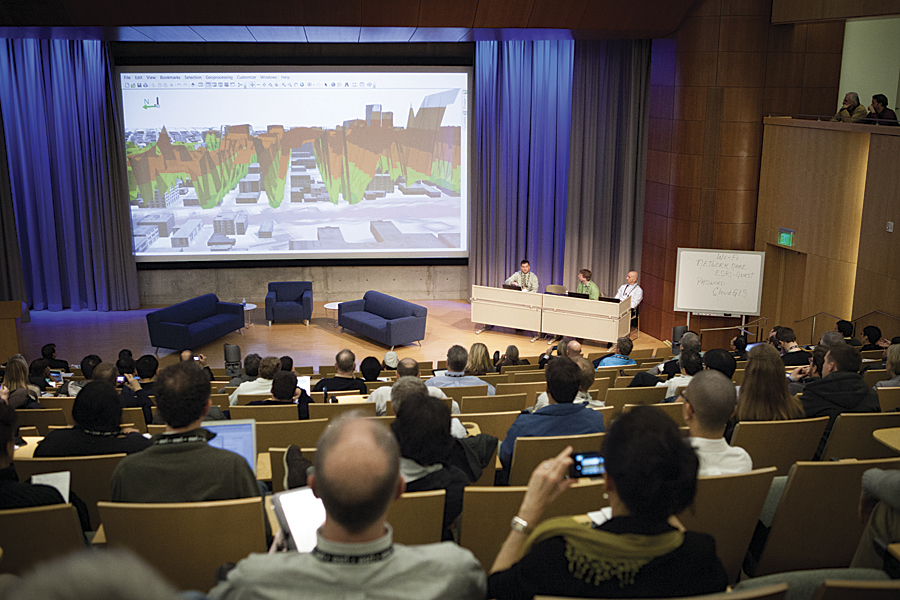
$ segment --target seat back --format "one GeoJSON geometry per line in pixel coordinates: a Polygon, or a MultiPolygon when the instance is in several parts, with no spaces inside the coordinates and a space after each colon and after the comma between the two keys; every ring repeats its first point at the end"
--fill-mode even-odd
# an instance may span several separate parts
{"type": "Polygon", "coordinates": [[[499,374],[493,373],[489,374],[480,376],[478,377],[487,384],[494,386],[496,388],[497,385],[501,383],[508,383],[511,379],[511,375],[503,374],[499,374]]]}
{"type": "Polygon", "coordinates": [[[550,284],[545,287],[545,293],[549,294],[562,295],[567,295],[568,290],[565,286],[556,284],[550,284]]]}
{"type": "Polygon", "coordinates": [[[461,416],[460,421],[464,423],[474,423],[478,426],[481,433],[492,435],[502,441],[506,436],[509,429],[515,420],[521,413],[521,411],[510,411],[506,412],[476,413],[469,413],[461,416]]]}
{"type": "Polygon", "coordinates": [[[394,382],[390,381],[367,381],[366,383],[367,391],[370,393],[376,389],[383,387],[392,386],[394,382]]]}
{"type": "Polygon", "coordinates": [[[4,550],[0,562],[0,574],[6,573],[20,575],[40,563],[85,548],[85,541],[75,508],[70,504],[59,504],[54,505],[5,510],[0,510],[0,546],[4,550]]]}
{"type": "Polygon", "coordinates": [[[496,391],[497,394],[504,395],[523,392],[528,394],[527,402],[529,406],[533,406],[536,402],[537,395],[546,390],[546,381],[539,381],[537,382],[513,383],[498,384],[496,391]]]}
{"type": "Polygon", "coordinates": [[[263,504],[260,497],[224,501],[150,504],[101,502],[100,507],[107,543],[111,547],[126,547],[145,560],[181,590],[209,590],[215,583],[215,570],[226,562],[237,562],[254,552],[266,552],[263,504]]]}
{"type": "Polygon", "coordinates": [[[543,370],[537,370],[533,371],[515,371],[510,374],[508,382],[513,383],[525,383],[544,382],[546,385],[546,376],[543,370]]]}
{"type": "Polygon", "coordinates": [[[68,424],[67,418],[62,409],[58,408],[46,408],[42,409],[17,409],[16,413],[19,426],[36,426],[41,436],[46,436],[49,432],[49,425],[66,427],[68,424]]]}
{"type": "Polygon", "coordinates": [[[127,407],[122,409],[120,422],[124,424],[127,423],[131,423],[133,428],[138,430],[141,433],[147,433],[147,425],[143,411],[143,409],[139,407],[127,407]]]}
{"type": "MultiPolygon", "coordinates": [[[[513,365],[505,365],[501,366],[500,374],[504,374],[511,373],[521,371],[532,371],[539,367],[537,362],[528,361],[531,364],[513,365]]],[[[445,365],[446,365],[446,361],[443,361],[445,365]]],[[[442,368],[439,365],[438,368],[442,368]]]]}
{"type": "Polygon", "coordinates": [[[460,407],[461,413],[506,412],[507,411],[520,411],[526,409],[527,393],[520,393],[514,394],[487,396],[470,396],[464,397],[460,407]]]}
{"type": "Polygon", "coordinates": [[[891,581],[834,580],[826,579],[815,593],[813,600],[896,600],[900,595],[900,580],[891,581]]]}
{"type": "Polygon", "coordinates": [[[213,406],[216,406],[222,410],[229,410],[230,406],[229,399],[229,394],[211,394],[210,399],[213,406]]]}
{"type": "Polygon", "coordinates": [[[868,369],[863,375],[864,382],[870,387],[874,387],[876,382],[890,379],[890,376],[885,369],[868,369]]]}
{"type": "Polygon", "coordinates": [[[484,385],[451,387],[441,387],[441,391],[449,398],[451,398],[461,405],[463,397],[472,396],[484,396],[488,394],[488,386],[484,385]]]}
{"type": "Polygon", "coordinates": [[[273,396],[269,393],[258,393],[254,394],[238,394],[237,399],[237,405],[246,405],[251,402],[265,400],[270,398],[273,396]]]}
{"type": "Polygon", "coordinates": [[[314,403],[308,405],[310,419],[332,419],[344,413],[352,411],[359,411],[363,413],[363,416],[376,416],[375,407],[375,402],[365,402],[361,403],[355,403],[339,404],[330,403],[326,404],[322,403],[314,403]]]}
{"type": "MultiPolygon", "coordinates": [[[[674,598],[669,598],[666,600],[781,600],[787,598],[788,584],[784,583],[778,583],[772,585],[764,586],[753,589],[707,594],[701,596],[697,596],[674,598]]],[[[548,596],[536,595],[533,600],[565,600],[561,598],[548,596]]],[[[663,600],[659,598],[647,600],[663,600]]]]}
{"type": "Polygon", "coordinates": [[[519,437],[515,440],[510,471],[509,484],[513,486],[526,486],[533,471],[542,461],[556,456],[568,446],[572,446],[574,452],[593,451],[599,452],[605,433],[588,434],[565,436],[551,436],[519,437]]]}
{"type": "Polygon", "coordinates": [[[305,448],[315,448],[319,438],[329,423],[327,419],[302,420],[263,422],[256,422],[257,448],[263,451],[271,447],[286,447],[293,444],[305,448]]]}
{"type": "Polygon", "coordinates": [[[747,551],[776,471],[774,466],[741,474],[698,478],[696,495],[692,505],[677,517],[688,530],[709,534],[715,539],[717,554],[722,562],[731,584],[736,583],[740,576],[742,564],[747,551]]]}
{"type": "Polygon", "coordinates": [[[644,348],[640,349],[633,349],[628,357],[635,360],[645,358],[651,358],[654,354],[656,350],[655,348],[644,348]]]}
{"type": "Polygon", "coordinates": [[[622,388],[617,387],[608,389],[605,400],[605,405],[615,407],[615,415],[621,411],[625,404],[657,404],[662,402],[666,396],[667,388],[663,387],[652,387],[622,388]]]}
{"type": "Polygon", "coordinates": [[[597,378],[588,390],[594,400],[603,400],[605,403],[606,396],[612,380],[609,378],[597,378]]]}
{"type": "Polygon", "coordinates": [[[756,468],[774,466],[777,470],[777,475],[786,475],[793,464],[798,461],[808,461],[813,459],[829,417],[817,417],[819,418],[773,421],[744,421],[736,424],[730,445],[744,448],[750,455],[756,468]]]}
{"type": "MultiPolygon", "coordinates": [[[[520,507],[527,488],[523,486],[497,487],[474,487],[470,486],[465,488],[461,519],[460,546],[469,549],[481,563],[485,571],[489,571],[503,542],[509,533],[509,523],[520,507]]],[[[608,500],[604,499],[605,483],[601,480],[595,481],[579,480],[557,498],[547,509],[542,519],[568,515],[580,515],[608,506],[608,500]]]]}
{"type": "MultiPolygon", "coordinates": [[[[675,421],[679,427],[685,426],[683,415],[683,411],[684,401],[677,401],[679,402],[661,403],[645,405],[662,411],[675,421]]],[[[628,412],[638,405],[634,404],[625,404],[622,409],[622,413],[628,412]]]]}
{"type": "Polygon", "coordinates": [[[891,457],[900,455],[899,453],[874,439],[873,434],[874,430],[896,427],[900,427],[900,413],[843,413],[838,416],[821,455],[822,460],[849,458],[866,459],[891,457]]]}
{"type": "Polygon", "coordinates": [[[66,423],[69,425],[75,425],[75,422],[72,413],[75,397],[56,396],[58,397],[40,397],[40,404],[46,409],[61,409],[65,415],[66,423]]]}
{"type": "Polygon", "coordinates": [[[758,576],[779,572],[823,568],[841,568],[849,565],[854,554],[864,527],[858,519],[858,506],[863,472],[869,468],[900,469],[900,458],[813,462],[800,461],[792,467],[783,493],[774,515],[766,544],[754,574],[758,576]]]}
{"type": "Polygon", "coordinates": [[[305,291],[312,290],[312,283],[308,281],[291,281],[289,282],[272,282],[268,283],[267,291],[271,292],[275,292],[276,300],[280,302],[285,301],[292,301],[299,300],[305,291]]]}
{"type": "Polygon", "coordinates": [[[100,517],[97,507],[97,502],[110,500],[110,483],[113,472],[125,454],[118,454],[55,458],[44,458],[24,457],[15,459],[16,471],[20,479],[25,480],[36,474],[66,471],[71,472],[70,488],[87,506],[92,529],[96,529],[100,523],[100,517]]]}
{"type": "Polygon", "coordinates": [[[238,405],[230,407],[230,411],[231,419],[235,420],[240,419],[254,419],[258,422],[287,421],[298,419],[298,407],[294,404],[286,404],[284,405],[238,405]]]}
{"type": "Polygon", "coordinates": [[[900,387],[880,387],[875,389],[878,394],[881,412],[885,412],[894,411],[900,408],[900,387]]]}
{"type": "Polygon", "coordinates": [[[393,531],[394,542],[408,545],[436,543],[441,541],[443,526],[443,517],[446,491],[442,489],[426,491],[405,493],[389,505],[385,519],[391,524],[393,531]]]}

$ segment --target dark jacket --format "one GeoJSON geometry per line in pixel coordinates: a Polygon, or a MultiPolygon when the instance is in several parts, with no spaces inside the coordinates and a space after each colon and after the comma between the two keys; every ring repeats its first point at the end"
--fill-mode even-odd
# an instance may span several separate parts
{"type": "Polygon", "coordinates": [[[814,459],[819,459],[829,436],[835,420],[840,413],[850,412],[854,413],[881,412],[877,394],[874,389],[867,385],[859,373],[838,371],[817,380],[813,380],[805,385],[802,401],[807,418],[826,416],[830,418],[822,437],[814,459]]]}
{"type": "Polygon", "coordinates": [[[34,457],[61,457],[99,455],[122,453],[130,454],[143,450],[151,445],[151,440],[138,433],[131,433],[119,436],[111,435],[102,435],[89,433],[77,426],[70,429],[61,429],[52,431],[39,442],[34,452],[34,457]]]}

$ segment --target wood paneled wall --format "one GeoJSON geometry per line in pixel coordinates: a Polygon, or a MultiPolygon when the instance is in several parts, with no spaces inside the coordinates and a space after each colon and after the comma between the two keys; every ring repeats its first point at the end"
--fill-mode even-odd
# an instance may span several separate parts
{"type": "Polygon", "coordinates": [[[815,1],[809,0],[772,0],[772,23],[792,23],[808,21],[818,21],[896,15],[900,12],[900,0],[879,0],[875,2],[867,0],[815,1]]]}
{"type": "MultiPolygon", "coordinates": [[[[641,281],[645,293],[640,327],[656,338],[670,339],[672,327],[685,323],[685,314],[673,312],[676,248],[691,247],[752,250],[755,244],[758,189],[764,115],[771,114],[833,114],[837,105],[843,37],[843,22],[805,25],[770,25],[771,3],[765,0],[704,0],[698,3],[674,36],[654,41],[651,71],[649,138],[641,281]]],[[[735,320],[703,317],[691,320],[692,330],[735,325],[735,320]]],[[[704,334],[704,348],[726,345],[734,331],[704,334]]]]}

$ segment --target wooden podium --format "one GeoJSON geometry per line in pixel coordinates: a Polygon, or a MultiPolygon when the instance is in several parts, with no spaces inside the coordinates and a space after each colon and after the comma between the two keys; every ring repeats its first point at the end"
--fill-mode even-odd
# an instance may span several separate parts
{"type": "Polygon", "coordinates": [[[20,330],[18,326],[20,321],[23,308],[23,303],[20,301],[0,301],[0,362],[5,363],[9,357],[20,352],[20,348],[23,344],[20,330]]]}
{"type": "Polygon", "coordinates": [[[471,319],[473,322],[538,332],[541,332],[541,312],[544,295],[515,290],[473,285],[471,301],[472,311],[471,319]]]}

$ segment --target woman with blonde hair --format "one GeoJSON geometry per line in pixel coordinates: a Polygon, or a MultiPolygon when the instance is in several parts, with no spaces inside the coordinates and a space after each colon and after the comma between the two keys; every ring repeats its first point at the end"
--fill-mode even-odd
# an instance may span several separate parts
{"type": "Polygon", "coordinates": [[[790,394],[783,361],[779,353],[773,346],[766,344],[759,344],[749,352],[747,368],[740,389],[736,415],[738,421],[763,421],[796,419],[803,418],[805,414],[801,401],[797,397],[790,394]]]}
{"type": "Polygon", "coordinates": [[[39,390],[33,385],[29,384],[29,367],[25,361],[17,358],[9,360],[7,364],[4,379],[3,385],[8,391],[8,398],[7,402],[13,409],[24,408],[42,408],[37,402],[39,395],[39,390]]]}
{"type": "Polygon", "coordinates": [[[891,378],[890,379],[877,382],[874,387],[900,387],[900,344],[893,344],[886,349],[886,362],[885,362],[887,373],[891,378]]]}
{"type": "Polygon", "coordinates": [[[489,352],[485,344],[477,342],[471,346],[468,355],[468,360],[465,370],[466,375],[471,375],[480,376],[494,371],[494,367],[490,357],[489,352]]]}

